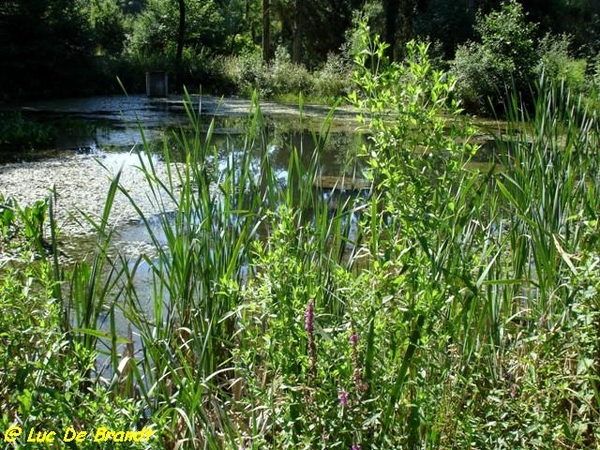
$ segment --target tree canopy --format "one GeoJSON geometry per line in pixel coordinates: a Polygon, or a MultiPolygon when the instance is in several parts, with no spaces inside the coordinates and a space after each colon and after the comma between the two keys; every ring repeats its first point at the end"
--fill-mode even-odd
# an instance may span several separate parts
{"type": "MultiPolygon", "coordinates": [[[[340,54],[350,44],[354,20],[357,16],[368,17],[372,29],[390,44],[388,57],[402,59],[404,46],[410,39],[417,38],[431,42],[439,58],[452,61],[459,46],[482,36],[476,18],[501,8],[502,0],[328,0],[75,0],[6,0],[0,4],[0,58],[2,64],[0,93],[4,96],[35,95],[59,95],[98,90],[93,84],[103,77],[134,77],[133,71],[142,71],[159,65],[178,72],[202,65],[215,56],[262,54],[264,60],[270,59],[278,48],[285,49],[294,62],[312,69],[322,67],[330,54],[340,54]]],[[[592,0],[522,0],[526,22],[540,24],[535,31],[537,39],[548,33],[568,35],[576,55],[592,58],[600,51],[600,3],[592,0]]],[[[504,23],[497,23],[498,33],[511,33],[504,23]]]]}
{"type": "Polygon", "coordinates": [[[56,0],[43,2],[36,0],[13,0],[0,3],[0,59],[2,66],[0,73],[0,81],[2,92],[14,93],[23,92],[33,92],[40,93],[49,92],[60,93],[74,87],[78,87],[85,78],[84,73],[89,67],[94,44],[90,28],[86,23],[85,16],[76,0],[56,0]]]}

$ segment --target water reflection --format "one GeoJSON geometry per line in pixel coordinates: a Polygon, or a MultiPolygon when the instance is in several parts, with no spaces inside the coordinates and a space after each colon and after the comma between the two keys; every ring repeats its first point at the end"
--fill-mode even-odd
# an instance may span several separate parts
{"type": "MultiPolygon", "coordinates": [[[[138,151],[145,142],[158,159],[167,147],[179,161],[183,158],[178,140],[186,129],[188,121],[180,101],[152,101],[144,97],[120,97],[41,103],[29,106],[23,111],[43,121],[52,122],[65,128],[57,140],[57,150],[47,157],[60,158],[76,154],[83,158],[97,158],[113,172],[124,166],[139,166],[138,151]]],[[[339,177],[362,178],[362,168],[357,162],[356,151],[365,138],[353,132],[352,116],[344,115],[345,126],[336,126],[327,139],[301,125],[298,115],[290,114],[289,107],[277,106],[278,113],[267,116],[267,125],[250,151],[251,161],[250,166],[254,176],[259,178],[262,168],[263,153],[266,149],[269,164],[281,186],[287,184],[291,150],[298,149],[301,166],[308,168],[315,150],[320,153],[319,180],[328,182],[314,188],[314,194],[323,196],[331,216],[350,210],[341,226],[349,228],[347,245],[356,238],[354,234],[359,215],[351,210],[354,201],[368,198],[369,193],[361,187],[344,190],[337,189],[339,177]]],[[[222,173],[244,154],[246,137],[244,133],[246,118],[251,109],[250,102],[232,99],[222,102],[211,98],[198,100],[197,109],[204,114],[202,129],[207,133],[210,121],[214,120],[214,134],[211,142],[215,147],[217,170],[222,173]]],[[[148,261],[152,261],[153,244],[146,227],[139,221],[132,221],[118,226],[113,251],[128,257],[120,262],[126,264],[129,270],[136,268],[135,290],[143,309],[151,311],[153,307],[153,273],[148,261]],[[135,263],[140,254],[147,254],[148,260],[135,263]]],[[[71,259],[82,260],[94,251],[94,239],[72,239],[71,259]]],[[[161,216],[150,216],[149,224],[160,245],[166,242],[160,223],[161,216]]],[[[117,332],[122,336],[127,336],[129,322],[120,313],[115,319],[117,332]]],[[[312,120],[316,130],[327,112],[326,108],[316,109],[312,120]]],[[[108,331],[108,321],[101,325],[108,331]]],[[[27,159],[29,155],[18,155],[19,158],[27,159]]],[[[311,212],[307,211],[306,215],[310,221],[311,212]]],[[[134,340],[139,349],[139,339],[134,340]]]]}
{"type": "MultiPolygon", "coordinates": [[[[309,167],[313,153],[317,147],[321,156],[320,169],[322,176],[336,177],[357,171],[353,165],[356,145],[356,139],[351,133],[341,132],[332,133],[326,141],[322,137],[305,129],[298,129],[290,125],[291,117],[271,118],[254,146],[247,148],[243,132],[245,119],[237,118],[215,117],[215,133],[211,141],[216,157],[215,165],[219,173],[223,173],[243,157],[246,150],[250,151],[250,167],[256,183],[260,183],[264,152],[266,148],[269,164],[282,187],[287,183],[291,150],[298,149],[301,165],[305,168],[309,167]]],[[[144,126],[140,128],[90,121],[95,128],[91,133],[88,128],[74,129],[69,133],[64,133],[59,141],[60,153],[51,155],[51,159],[71,157],[76,154],[78,158],[95,158],[114,175],[120,168],[140,166],[139,152],[145,141],[153,153],[154,163],[163,158],[164,149],[168,148],[179,162],[183,160],[180,146],[181,132],[187,133],[184,123],[157,128],[144,126]]],[[[133,220],[120,225],[116,231],[112,251],[116,257],[117,251],[128,258],[122,260],[114,259],[119,264],[126,264],[131,271],[139,256],[143,254],[149,259],[139,263],[136,268],[134,287],[142,308],[148,311],[153,310],[153,273],[148,261],[152,261],[154,244],[145,225],[140,221],[133,220]]],[[[72,261],[79,261],[90,257],[94,251],[95,239],[65,237],[69,242],[68,254],[72,261]]],[[[157,215],[148,217],[148,222],[160,245],[167,243],[160,224],[162,217],[157,215]]],[[[342,199],[330,189],[315,188],[315,193],[323,196],[331,205],[331,214],[337,211],[336,203],[342,199]]],[[[129,322],[123,314],[117,312],[115,319],[116,330],[122,336],[127,336],[129,322]]],[[[109,331],[110,321],[105,315],[104,320],[99,324],[100,328],[109,331]]],[[[139,349],[140,341],[133,329],[134,345],[139,349]]],[[[350,222],[355,223],[357,217],[350,217],[350,222]]],[[[202,129],[208,131],[208,123],[202,129]]],[[[164,301],[168,303],[166,295],[164,301]]]]}

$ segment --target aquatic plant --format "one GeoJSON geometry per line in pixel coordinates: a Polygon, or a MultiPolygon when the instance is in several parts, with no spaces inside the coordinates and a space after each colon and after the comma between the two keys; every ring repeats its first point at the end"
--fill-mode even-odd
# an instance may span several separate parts
{"type": "Polygon", "coordinates": [[[20,113],[6,112],[0,113],[0,152],[16,152],[24,150],[43,149],[50,147],[55,141],[57,132],[55,128],[49,125],[40,123],[23,117],[20,113]]]}

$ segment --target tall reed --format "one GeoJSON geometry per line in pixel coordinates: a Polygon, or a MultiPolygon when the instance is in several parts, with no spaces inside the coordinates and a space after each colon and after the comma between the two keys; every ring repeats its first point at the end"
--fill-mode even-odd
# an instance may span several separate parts
{"type": "Polygon", "coordinates": [[[579,252],[586,221],[593,220],[597,212],[598,174],[596,119],[585,110],[581,98],[573,97],[564,84],[553,85],[542,77],[538,89],[534,111],[530,114],[520,107],[515,97],[508,112],[509,116],[506,144],[502,159],[505,170],[496,182],[508,209],[506,216],[511,218],[508,228],[516,278],[524,279],[535,288],[534,294],[539,300],[534,306],[536,316],[540,317],[545,313],[553,314],[564,310],[570,301],[568,291],[562,296],[556,289],[568,288],[562,282],[572,274],[567,255],[579,252]]]}
{"type": "Polygon", "coordinates": [[[151,199],[161,214],[147,217],[131,197],[153,245],[153,251],[134,260],[108,257],[112,231],[106,227],[113,197],[120,188],[118,175],[111,186],[103,219],[97,226],[100,245],[90,269],[76,269],[71,290],[75,303],[72,335],[93,348],[98,337],[108,337],[113,376],[110,388],[115,395],[135,398],[144,414],[140,420],[157,424],[160,447],[209,448],[526,448],[531,441],[537,448],[589,446],[597,443],[598,406],[600,250],[598,246],[598,137],[596,120],[564,88],[540,83],[534,110],[527,115],[515,99],[505,133],[496,139],[499,166],[481,173],[468,163],[478,148],[471,143],[473,128],[461,119],[459,105],[452,101],[453,81],[431,67],[424,44],[410,43],[405,64],[386,64],[384,44],[370,36],[365,25],[362,38],[366,50],[357,57],[356,92],[350,98],[362,114],[359,119],[371,138],[361,151],[372,181],[369,194],[343,196],[336,206],[316,186],[331,116],[313,137],[316,150],[307,156],[305,148],[292,149],[284,180],[271,165],[269,128],[255,99],[241,143],[220,154],[214,144],[214,123],[207,126],[189,99],[185,104],[191,126],[177,133],[177,156],[165,141],[162,157],[166,173],[161,172],[145,140],[138,167],[144,173],[151,199]],[[120,307],[141,341],[137,350],[130,341],[120,356],[114,324],[108,334],[94,331],[102,309],[120,307]],[[134,289],[134,279],[142,269],[151,272],[152,290],[149,300],[134,289]],[[113,268],[108,279],[99,277],[103,264],[113,268]]]}
{"type": "MultiPolygon", "coordinates": [[[[299,261],[313,272],[315,266],[324,268],[313,281],[313,289],[323,292],[323,302],[333,313],[340,314],[344,307],[327,288],[329,284],[328,261],[338,259],[347,237],[350,212],[339,210],[333,217],[322,197],[315,193],[314,185],[320,165],[319,160],[328,126],[314,136],[317,149],[305,165],[301,156],[303,149],[292,149],[285,184],[281,184],[270,164],[268,129],[257,102],[250,113],[241,148],[230,147],[224,155],[218,153],[213,141],[214,126],[212,121],[205,132],[201,116],[187,100],[186,105],[190,126],[177,134],[177,149],[183,156],[183,161],[177,161],[166,142],[162,152],[167,173],[162,177],[145,141],[140,156],[140,169],[145,175],[152,202],[160,209],[167,203],[175,205],[174,211],[158,215],[158,229],[152,217],[145,216],[132,197],[131,202],[138,212],[155,250],[154,254],[141,256],[134,262],[122,260],[118,269],[125,275],[122,290],[125,297],[124,313],[140,336],[142,348],[136,357],[137,385],[153,420],[162,424],[164,445],[221,447],[227,439],[237,442],[241,431],[240,412],[234,406],[246,381],[242,378],[243,369],[234,364],[232,359],[240,347],[252,348],[238,319],[247,306],[241,296],[249,284],[264,267],[256,261],[262,245],[270,246],[270,236],[278,226],[279,210],[286,205],[294,210],[294,240],[290,244],[297,248],[299,261]],[[149,311],[146,302],[131,286],[136,273],[146,268],[150,271],[153,287],[149,311]],[[303,247],[308,240],[312,242],[310,252],[304,252],[303,247]]],[[[282,297],[280,307],[293,318],[298,312],[283,305],[292,299],[282,297]]]]}

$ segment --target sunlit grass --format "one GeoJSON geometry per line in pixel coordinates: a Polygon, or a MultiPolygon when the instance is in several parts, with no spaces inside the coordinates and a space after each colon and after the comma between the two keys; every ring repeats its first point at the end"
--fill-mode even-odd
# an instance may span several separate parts
{"type": "Polygon", "coordinates": [[[373,180],[368,190],[340,195],[335,202],[314,185],[320,180],[321,153],[326,146],[331,116],[313,136],[316,149],[308,156],[303,148],[293,149],[284,178],[274,170],[269,159],[270,135],[256,98],[245,125],[242,148],[231,146],[225,157],[216,153],[213,124],[205,124],[192,103],[185,103],[191,126],[176,133],[176,156],[166,140],[162,155],[166,174],[159,170],[147,141],[139,151],[139,169],[144,173],[151,202],[163,213],[147,217],[131,198],[154,250],[132,259],[109,250],[115,234],[108,221],[116,191],[129,195],[114,177],[101,220],[93,222],[98,238],[95,256],[68,273],[60,270],[56,246],[51,246],[47,292],[64,314],[64,338],[79,355],[103,359],[109,370],[82,364],[81,391],[93,387],[127,405],[129,417],[137,417],[138,426],[154,425],[158,433],[150,448],[276,449],[295,448],[385,449],[398,448],[595,448],[598,444],[599,395],[598,391],[600,247],[598,224],[600,168],[597,118],[561,87],[539,83],[535,108],[526,114],[515,99],[495,152],[503,166],[481,172],[469,162],[477,148],[470,145],[471,127],[449,123],[459,109],[447,111],[452,85],[429,67],[424,47],[414,46],[419,57],[405,67],[382,68],[398,73],[362,73],[364,123],[372,132],[362,151],[373,180]],[[137,274],[149,269],[152,288],[146,299],[135,286],[137,274]],[[114,315],[124,314],[132,333],[118,337],[114,315]],[[406,81],[394,101],[388,90],[399,86],[377,84],[401,78],[406,81]]]}

